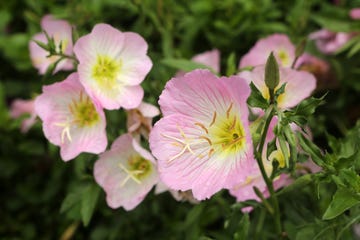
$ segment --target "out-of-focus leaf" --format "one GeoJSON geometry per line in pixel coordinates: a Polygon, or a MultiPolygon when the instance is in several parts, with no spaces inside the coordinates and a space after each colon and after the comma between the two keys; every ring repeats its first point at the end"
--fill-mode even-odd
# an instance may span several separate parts
{"type": "Polygon", "coordinates": [[[96,206],[97,201],[100,193],[100,189],[99,186],[95,184],[90,184],[84,191],[82,195],[81,206],[81,211],[82,219],[84,226],[88,225],[90,221],[96,206]]]}
{"type": "Polygon", "coordinates": [[[360,202],[359,198],[354,196],[354,194],[344,188],[339,188],[341,189],[338,189],[324,214],[322,218],[324,220],[329,220],[334,218],[340,215],[341,214],[346,210],[352,207],[360,202]]]}

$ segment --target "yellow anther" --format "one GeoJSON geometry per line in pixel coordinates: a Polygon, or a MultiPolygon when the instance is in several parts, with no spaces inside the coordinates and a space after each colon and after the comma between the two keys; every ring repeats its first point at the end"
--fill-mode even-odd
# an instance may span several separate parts
{"type": "Polygon", "coordinates": [[[208,134],[208,129],[202,124],[198,122],[196,122],[195,125],[200,127],[201,128],[208,134]]]}
{"type": "Polygon", "coordinates": [[[210,127],[215,123],[217,115],[216,111],[214,111],[212,120],[210,124],[209,123],[209,127],[210,127]]]}
{"type": "Polygon", "coordinates": [[[226,112],[227,120],[230,116],[230,112],[233,106],[233,104],[232,102],[226,112]]]}

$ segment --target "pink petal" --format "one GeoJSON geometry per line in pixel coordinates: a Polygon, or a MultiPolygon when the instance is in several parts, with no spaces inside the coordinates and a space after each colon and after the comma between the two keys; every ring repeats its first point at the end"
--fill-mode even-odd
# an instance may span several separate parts
{"type": "Polygon", "coordinates": [[[274,34],[259,40],[251,50],[246,54],[242,57],[240,61],[239,68],[243,68],[249,66],[255,66],[265,64],[267,59],[271,52],[273,52],[278,61],[279,65],[286,67],[290,67],[295,57],[295,46],[291,42],[287,35],[281,34],[274,34]],[[281,58],[279,54],[280,53],[286,54],[289,60],[285,62],[281,61],[281,58]]]}
{"type": "Polygon", "coordinates": [[[210,51],[195,55],[192,59],[192,61],[203,64],[210,67],[217,73],[221,72],[220,71],[220,52],[218,49],[214,49],[210,51]]]}

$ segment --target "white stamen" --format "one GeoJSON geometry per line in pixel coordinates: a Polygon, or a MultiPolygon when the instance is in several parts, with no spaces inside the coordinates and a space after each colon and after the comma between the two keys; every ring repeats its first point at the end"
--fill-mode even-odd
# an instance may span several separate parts
{"type": "Polygon", "coordinates": [[[125,172],[128,174],[126,178],[122,181],[120,186],[122,187],[127,183],[129,179],[131,179],[138,184],[141,184],[141,181],[135,176],[138,174],[144,173],[144,171],[142,170],[132,170],[132,171],[127,169],[123,164],[119,163],[119,167],[125,172]]]}
{"type": "Polygon", "coordinates": [[[65,135],[71,143],[72,140],[70,132],[71,124],[68,117],[68,119],[64,122],[58,122],[53,124],[56,126],[63,127],[63,129],[61,133],[61,143],[63,144],[65,141],[65,135]]]}

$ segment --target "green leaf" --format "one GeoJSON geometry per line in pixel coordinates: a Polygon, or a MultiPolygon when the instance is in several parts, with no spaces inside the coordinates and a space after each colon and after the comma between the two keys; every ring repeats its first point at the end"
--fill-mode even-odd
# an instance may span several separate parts
{"type": "Polygon", "coordinates": [[[96,206],[97,201],[100,193],[100,189],[99,186],[95,184],[90,184],[84,191],[82,195],[81,208],[81,213],[82,219],[84,226],[88,225],[90,221],[96,206]]]}
{"type": "Polygon", "coordinates": [[[344,188],[341,188],[337,190],[337,191],[334,195],[332,200],[324,214],[322,218],[324,220],[329,220],[334,218],[338,216],[348,209],[352,207],[360,202],[358,198],[355,197],[353,193],[344,188]]]}
{"type": "Polygon", "coordinates": [[[308,116],[313,114],[318,106],[324,103],[324,101],[323,99],[325,98],[326,94],[320,98],[316,98],[312,97],[301,102],[297,107],[295,111],[295,115],[299,115],[308,116]]]}
{"type": "Polygon", "coordinates": [[[298,133],[298,137],[299,143],[303,150],[310,155],[313,161],[319,166],[325,168],[329,168],[329,167],[325,162],[325,158],[322,154],[318,146],[317,146],[305,136],[303,134],[299,133],[298,133]]]}
{"type": "Polygon", "coordinates": [[[239,223],[239,229],[235,232],[234,237],[235,240],[240,240],[247,239],[248,233],[249,232],[250,222],[248,214],[244,214],[244,215],[239,223]]]}
{"type": "Polygon", "coordinates": [[[66,212],[70,210],[76,205],[80,203],[81,199],[81,193],[76,193],[70,192],[63,201],[60,209],[60,213],[62,213],[66,212]]]}
{"type": "Polygon", "coordinates": [[[265,67],[265,83],[267,87],[271,90],[274,90],[277,86],[279,83],[279,67],[277,62],[273,54],[273,52],[272,51],[268,58],[265,67]]]}
{"type": "Polygon", "coordinates": [[[303,188],[307,185],[314,182],[314,175],[312,174],[307,174],[298,178],[291,184],[285,188],[284,188],[275,194],[277,195],[281,195],[283,194],[292,193],[293,191],[297,191],[303,188]]]}
{"type": "Polygon", "coordinates": [[[237,70],[237,67],[235,63],[235,54],[236,53],[232,52],[227,59],[227,63],[226,76],[230,76],[234,74],[236,74],[237,70]]]}
{"type": "Polygon", "coordinates": [[[46,51],[49,51],[49,47],[48,44],[42,42],[34,39],[31,40],[33,41],[40,47],[46,51]]]}
{"type": "Polygon", "coordinates": [[[251,92],[250,96],[247,101],[248,105],[252,107],[256,107],[264,109],[268,108],[269,104],[267,100],[263,97],[261,93],[252,82],[250,84],[251,92]]]}
{"type": "Polygon", "coordinates": [[[191,61],[192,60],[182,59],[166,58],[162,60],[161,63],[170,67],[187,72],[197,69],[208,69],[213,72],[215,71],[211,68],[203,64],[191,61]]]}
{"type": "Polygon", "coordinates": [[[315,13],[312,17],[313,20],[323,27],[331,31],[336,32],[347,32],[358,31],[360,27],[360,23],[356,21],[352,21],[340,20],[335,18],[331,16],[327,16],[315,15],[315,13]]]}

